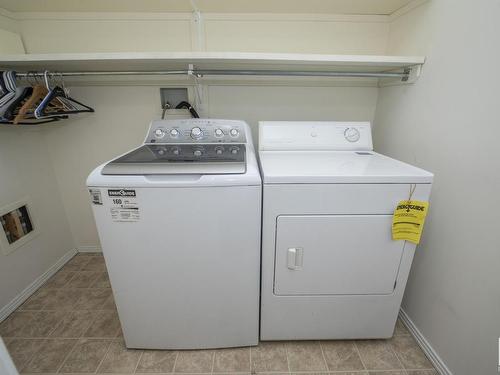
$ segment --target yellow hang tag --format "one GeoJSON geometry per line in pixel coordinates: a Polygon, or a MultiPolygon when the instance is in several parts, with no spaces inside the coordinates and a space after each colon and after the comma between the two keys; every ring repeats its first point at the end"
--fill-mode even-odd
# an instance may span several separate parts
{"type": "Polygon", "coordinates": [[[394,212],[392,226],[392,236],[393,240],[406,240],[417,244],[419,243],[428,209],[429,202],[410,200],[406,200],[399,202],[394,212]]]}

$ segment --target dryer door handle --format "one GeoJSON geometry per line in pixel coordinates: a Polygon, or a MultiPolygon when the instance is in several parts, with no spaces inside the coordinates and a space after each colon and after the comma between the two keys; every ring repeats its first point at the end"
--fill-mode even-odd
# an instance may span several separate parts
{"type": "Polygon", "coordinates": [[[288,248],[287,253],[287,265],[288,269],[293,270],[301,270],[303,267],[303,248],[298,247],[296,248],[288,248]]]}

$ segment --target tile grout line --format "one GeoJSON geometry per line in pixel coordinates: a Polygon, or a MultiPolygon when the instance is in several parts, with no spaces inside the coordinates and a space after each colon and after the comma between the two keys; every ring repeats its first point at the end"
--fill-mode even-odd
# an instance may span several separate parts
{"type": "Polygon", "coordinates": [[[175,371],[175,368],[177,363],[177,359],[179,355],[179,351],[176,351],[176,355],[174,360],[174,364],[172,369],[172,373],[176,372],[175,371]]]}
{"type": "Polygon", "coordinates": [[[104,361],[110,349],[112,342],[113,341],[109,341],[108,345],[104,354],[102,358],[96,368],[96,369],[94,373],[98,373],[99,369],[104,361]]]}
{"type": "Polygon", "coordinates": [[[137,372],[137,370],[144,354],[144,350],[142,350],[137,362],[135,368],[133,372],[133,374],[136,374],[137,372]]]}
{"type": "Polygon", "coordinates": [[[400,359],[397,353],[394,349],[391,343],[387,343],[387,344],[392,352],[395,356],[398,362],[401,366],[401,369],[402,367],[404,373],[407,373],[406,369],[404,365],[400,359]]]}
{"type": "Polygon", "coordinates": [[[55,373],[59,373],[59,372],[62,368],[64,364],[65,364],[69,357],[73,352],[77,346],[80,340],[76,340],[75,344],[74,345],[68,353],[64,358],[64,359],[58,367],[55,373]]]}
{"type": "Polygon", "coordinates": [[[212,363],[211,370],[210,374],[213,374],[215,362],[215,356],[216,354],[214,349],[212,352],[212,363]]]}
{"type": "Polygon", "coordinates": [[[287,343],[284,343],[286,358],[287,360],[288,374],[291,374],[290,364],[288,351],[288,347],[287,343]]]}
{"type": "Polygon", "coordinates": [[[318,344],[319,344],[322,355],[323,361],[324,361],[324,365],[326,369],[327,372],[331,371],[330,370],[327,362],[326,359],[323,348],[321,341],[322,340],[318,340],[318,344]]]}
{"type": "MultiPolygon", "coordinates": [[[[250,374],[253,374],[252,357],[252,346],[250,346],[249,349],[249,362],[250,374]]],[[[258,343],[257,345],[259,345],[258,343]]]]}
{"type": "Polygon", "coordinates": [[[363,360],[362,361],[362,357],[356,342],[356,340],[354,340],[353,344],[356,351],[359,357],[362,364],[364,370],[367,372],[368,370],[363,360]]]}

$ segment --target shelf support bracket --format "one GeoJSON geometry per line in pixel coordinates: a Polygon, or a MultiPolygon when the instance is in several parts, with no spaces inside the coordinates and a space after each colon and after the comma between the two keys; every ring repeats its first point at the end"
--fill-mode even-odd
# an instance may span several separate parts
{"type": "Polygon", "coordinates": [[[191,5],[193,9],[191,20],[191,32],[192,38],[191,43],[193,51],[205,51],[205,30],[203,16],[197,5],[195,0],[191,0],[191,5]]]}
{"type": "Polygon", "coordinates": [[[418,79],[420,77],[422,66],[420,65],[415,65],[404,69],[404,74],[405,72],[406,76],[402,78],[402,82],[407,83],[415,83],[418,79]]]}
{"type": "Polygon", "coordinates": [[[206,111],[208,107],[207,103],[208,95],[207,87],[201,81],[202,75],[197,73],[196,72],[193,64],[189,64],[187,72],[189,77],[193,80],[194,85],[193,86],[194,96],[193,104],[196,109],[202,118],[207,116],[207,111],[206,111]]]}

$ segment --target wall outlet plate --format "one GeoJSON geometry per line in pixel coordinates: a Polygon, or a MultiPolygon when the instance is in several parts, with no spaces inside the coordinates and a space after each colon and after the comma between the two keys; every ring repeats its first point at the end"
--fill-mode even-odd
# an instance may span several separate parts
{"type": "Polygon", "coordinates": [[[174,109],[180,102],[184,101],[188,101],[188,88],[160,88],[161,108],[165,109],[166,104],[169,103],[170,107],[167,109],[174,109]]]}

